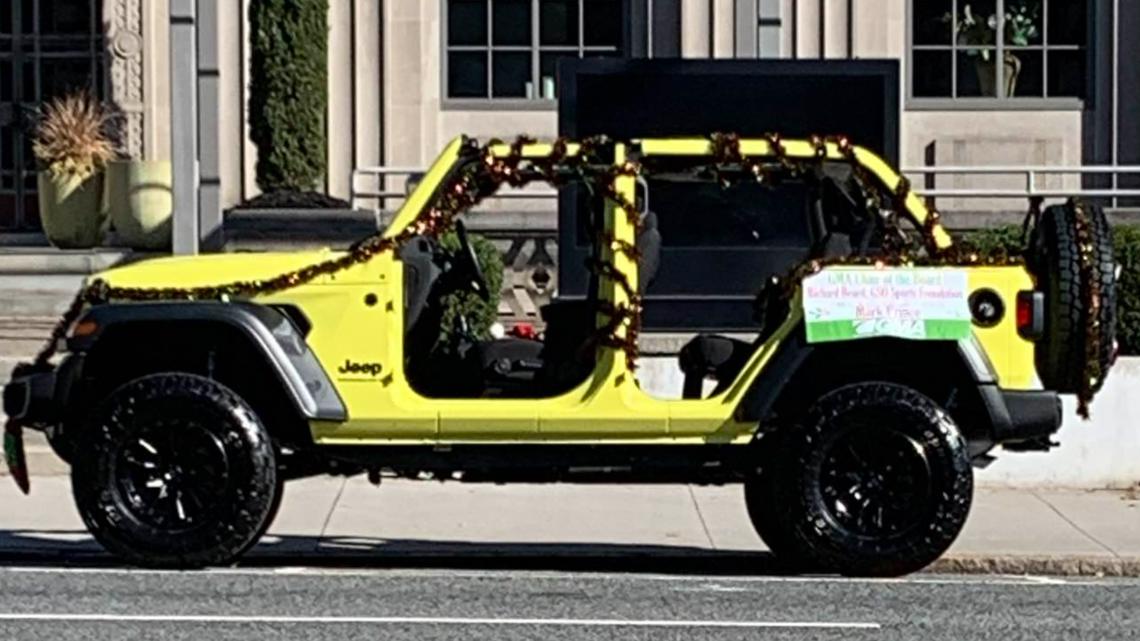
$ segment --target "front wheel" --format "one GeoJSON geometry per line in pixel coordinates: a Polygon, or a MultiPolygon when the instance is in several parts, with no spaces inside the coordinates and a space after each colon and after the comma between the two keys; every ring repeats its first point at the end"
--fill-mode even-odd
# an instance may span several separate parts
{"type": "Polygon", "coordinates": [[[754,529],[769,551],[785,569],[792,571],[806,570],[802,554],[792,537],[791,528],[777,494],[777,458],[781,451],[782,432],[775,432],[764,435],[758,443],[755,468],[750,470],[744,481],[744,497],[747,514],[754,529]]]}
{"type": "Polygon", "coordinates": [[[906,386],[877,382],[848,385],[824,395],[810,409],[799,426],[789,429],[779,443],[772,497],[783,513],[786,544],[815,567],[855,576],[896,576],[919,570],[939,558],[954,541],[964,525],[972,501],[973,477],[965,443],[950,416],[928,397],[906,386]]]}
{"type": "Polygon", "coordinates": [[[83,452],[72,467],[73,493],[80,513],[90,532],[107,550],[129,563],[145,567],[190,568],[230,563],[257,540],[275,504],[278,491],[274,450],[267,432],[252,409],[235,392],[213,380],[189,374],[163,373],[135,379],[113,391],[78,436],[78,451],[83,452]]]}

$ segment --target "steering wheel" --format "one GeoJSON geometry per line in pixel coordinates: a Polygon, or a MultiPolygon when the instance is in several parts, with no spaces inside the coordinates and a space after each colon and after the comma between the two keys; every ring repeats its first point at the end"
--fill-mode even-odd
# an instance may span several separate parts
{"type": "Polygon", "coordinates": [[[457,265],[468,276],[471,289],[485,301],[490,301],[490,292],[478,257],[473,247],[470,243],[465,225],[461,219],[454,224],[460,247],[459,251],[456,257],[457,265]]]}

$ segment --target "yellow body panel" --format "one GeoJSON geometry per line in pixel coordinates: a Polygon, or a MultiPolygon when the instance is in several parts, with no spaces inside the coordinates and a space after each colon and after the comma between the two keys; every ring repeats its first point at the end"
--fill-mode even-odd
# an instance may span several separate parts
{"type": "MultiPolygon", "coordinates": [[[[313,325],[307,339],[347,406],[349,420],[342,423],[312,422],[314,440],[326,444],[438,444],[468,442],[685,443],[748,442],[757,425],[734,422],[733,415],[738,403],[781,343],[800,321],[800,306],[794,303],[786,321],[753,356],[727,391],[702,400],[665,400],[651,397],[640,388],[621,351],[601,347],[597,367],[586,382],[559,397],[540,399],[427,399],[411,388],[404,375],[404,297],[403,266],[392,253],[382,253],[366,263],[298,287],[256,299],[264,303],[290,303],[302,309],[313,325]],[[382,363],[383,375],[375,377],[344,373],[339,366],[346,361],[382,363]]],[[[326,251],[289,253],[235,254],[149,260],[98,274],[112,286],[146,287],[206,285],[238,280],[264,278],[336,255],[326,251]]],[[[1013,310],[1017,291],[1034,285],[1024,269],[1013,267],[970,267],[971,288],[991,287],[999,292],[1011,311],[996,328],[976,329],[1004,388],[1025,389],[1034,386],[1033,345],[1016,334],[1013,310]]],[[[411,225],[426,210],[434,191],[455,164],[464,143],[457,138],[443,152],[384,232],[390,236],[411,225]]],[[[712,152],[707,139],[639,141],[642,155],[706,155],[712,152]]],[[[635,232],[625,212],[611,203],[604,216],[616,242],[634,242],[635,232]]],[[[900,177],[870,151],[855,148],[856,159],[892,190],[900,177]]],[[[636,285],[636,262],[610,247],[604,255],[636,285]]],[[[771,155],[771,144],[762,140],[744,140],[741,152],[753,157],[771,155]]],[[[815,148],[807,141],[784,141],[785,152],[794,157],[813,157],[815,148]]],[[[618,303],[626,302],[623,290],[608,279],[602,279],[601,298],[618,303]]],[[[910,215],[921,225],[929,214],[919,198],[912,195],[907,202],[910,215]]],[[[634,177],[619,176],[615,187],[631,202],[634,195],[634,177]]],[[[526,156],[549,154],[550,144],[531,144],[522,149],[526,156]]],[[[828,144],[828,156],[843,159],[837,144],[828,144]]],[[[625,161],[625,147],[617,145],[615,163],[625,161]]],[[[950,244],[949,236],[938,226],[938,243],[950,244]]],[[[508,145],[494,147],[497,155],[509,154],[508,145]]]]}

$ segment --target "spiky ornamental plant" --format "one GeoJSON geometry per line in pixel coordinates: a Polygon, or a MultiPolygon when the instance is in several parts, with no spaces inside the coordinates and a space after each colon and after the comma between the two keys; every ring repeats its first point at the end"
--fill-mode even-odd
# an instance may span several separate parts
{"type": "Polygon", "coordinates": [[[42,107],[33,136],[33,153],[41,168],[57,179],[72,177],[84,179],[101,170],[105,165],[116,157],[115,147],[109,134],[112,117],[110,112],[88,92],[83,91],[66,95],[52,100],[42,107]]]}
{"type": "Polygon", "coordinates": [[[327,22],[328,0],[252,0],[249,9],[252,48],[249,111],[252,139],[258,150],[256,173],[258,185],[263,192],[313,190],[319,186],[326,172],[327,144],[325,126],[327,95],[327,22]]]}

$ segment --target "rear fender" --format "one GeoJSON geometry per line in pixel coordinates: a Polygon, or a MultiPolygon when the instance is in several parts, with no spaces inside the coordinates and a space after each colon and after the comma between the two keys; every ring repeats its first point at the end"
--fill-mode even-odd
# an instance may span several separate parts
{"type": "Polygon", "coordinates": [[[886,338],[812,344],[806,343],[802,323],[783,340],[773,357],[748,388],[736,410],[736,419],[741,422],[759,423],[761,430],[773,429],[802,412],[821,395],[844,384],[872,380],[881,380],[907,385],[931,397],[934,401],[951,410],[968,439],[983,446],[1002,440],[1010,431],[1011,418],[997,383],[997,377],[982,345],[976,337],[960,341],[914,341],[886,338]]]}

